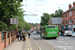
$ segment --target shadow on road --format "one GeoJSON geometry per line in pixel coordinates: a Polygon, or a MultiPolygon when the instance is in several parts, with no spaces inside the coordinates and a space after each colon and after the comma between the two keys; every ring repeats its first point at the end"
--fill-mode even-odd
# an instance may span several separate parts
{"type": "Polygon", "coordinates": [[[61,36],[61,35],[58,37],[74,37],[70,35],[65,36],[61,36]]]}
{"type": "Polygon", "coordinates": [[[33,40],[56,40],[58,39],[52,38],[33,38],[33,40]]]}
{"type": "Polygon", "coordinates": [[[55,38],[47,38],[44,40],[58,40],[55,38]]]}

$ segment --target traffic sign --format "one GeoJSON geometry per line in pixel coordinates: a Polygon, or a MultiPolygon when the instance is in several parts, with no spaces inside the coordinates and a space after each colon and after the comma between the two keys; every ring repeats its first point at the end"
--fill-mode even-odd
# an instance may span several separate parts
{"type": "Polygon", "coordinates": [[[10,24],[18,24],[18,18],[10,18],[10,24]]]}

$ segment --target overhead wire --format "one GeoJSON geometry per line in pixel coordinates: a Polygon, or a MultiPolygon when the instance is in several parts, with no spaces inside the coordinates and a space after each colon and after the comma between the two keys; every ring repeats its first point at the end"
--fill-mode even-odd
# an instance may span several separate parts
{"type": "Polygon", "coordinates": [[[26,4],[25,4],[27,8],[29,11],[26,11],[32,13],[36,15],[35,13],[31,12],[30,11],[30,10],[26,4]]]}
{"type": "Polygon", "coordinates": [[[36,14],[36,10],[38,6],[39,0],[37,2],[37,4],[35,8],[35,12],[36,14]]]}
{"type": "Polygon", "coordinates": [[[28,4],[25,4],[27,8],[29,11],[26,11],[32,13],[36,15],[37,15],[36,12],[37,7],[39,2],[39,0],[37,2],[37,4],[35,8],[35,13],[31,12],[30,11],[30,10],[27,5],[28,4]]]}
{"type": "Polygon", "coordinates": [[[39,2],[39,0],[37,2],[37,4],[35,9],[35,13],[39,2]]]}

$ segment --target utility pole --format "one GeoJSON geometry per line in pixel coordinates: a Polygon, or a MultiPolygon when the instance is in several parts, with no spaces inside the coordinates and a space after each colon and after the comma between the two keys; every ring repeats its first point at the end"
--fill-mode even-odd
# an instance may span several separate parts
{"type": "Polygon", "coordinates": [[[60,7],[58,7],[59,9],[59,27],[60,25],[60,7]]]}
{"type": "MultiPolygon", "coordinates": [[[[18,29],[18,24],[16,24],[16,29],[18,29]]],[[[16,16],[17,19],[19,17],[16,16]]],[[[15,20],[17,21],[18,19],[15,20]]]]}

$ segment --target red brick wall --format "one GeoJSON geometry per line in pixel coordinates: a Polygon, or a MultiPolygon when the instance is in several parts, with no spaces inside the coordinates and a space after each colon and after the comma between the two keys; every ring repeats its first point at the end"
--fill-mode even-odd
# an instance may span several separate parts
{"type": "MultiPolygon", "coordinates": [[[[71,24],[74,24],[74,20],[75,18],[74,14],[74,10],[72,10],[72,16],[69,17],[69,12],[65,12],[67,13],[67,18],[63,17],[65,18],[62,18],[62,22],[66,20],[68,21],[67,25],[69,25],[69,19],[72,19],[73,23],[71,24]]],[[[74,1],[73,6],[75,6],[75,2],[74,1]]],[[[62,17],[64,15],[65,17],[65,13],[63,15],[62,13],[62,17]]],[[[64,24],[65,26],[65,23],[64,24]]]]}
{"type": "Polygon", "coordinates": [[[1,42],[0,45],[0,50],[3,50],[5,42],[1,42]]]}
{"type": "Polygon", "coordinates": [[[16,39],[16,35],[14,35],[14,39],[16,39]]]}
{"type": "Polygon", "coordinates": [[[0,33],[0,50],[3,50],[5,42],[6,41],[2,42],[1,41],[1,31],[0,33]]]}
{"type": "Polygon", "coordinates": [[[8,38],[6,44],[8,47],[9,43],[9,39],[8,38]]]}
{"type": "MultiPolygon", "coordinates": [[[[68,14],[68,16],[63,18],[62,17],[62,21],[63,21],[67,20],[68,22],[67,21],[68,24],[66,25],[69,25],[69,19],[72,19],[74,21],[75,16],[74,15],[74,9],[72,12],[72,16],[69,17],[69,12],[67,12],[68,14]]],[[[74,23],[75,22],[71,23],[74,24],[74,23]]],[[[63,14],[62,13],[62,15],[63,15],[63,14]]],[[[65,23],[64,24],[65,26],[65,23]]]]}
{"type": "MultiPolygon", "coordinates": [[[[5,41],[1,42],[1,31],[0,33],[0,50],[2,50],[7,47],[7,46],[13,42],[13,35],[11,38],[11,34],[13,34],[13,31],[12,33],[10,32],[9,31],[8,38],[7,37],[7,32],[4,32],[4,37],[5,41]]],[[[16,32],[17,32],[16,30],[14,37],[14,41],[15,40],[17,35],[16,32]]]]}

